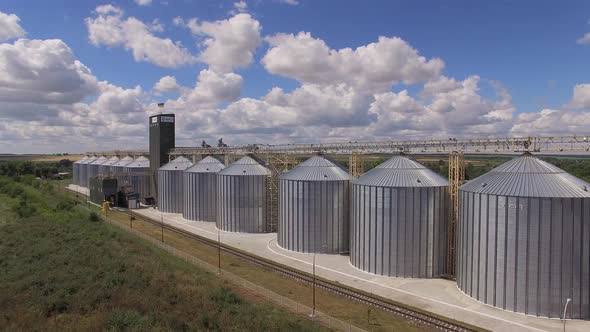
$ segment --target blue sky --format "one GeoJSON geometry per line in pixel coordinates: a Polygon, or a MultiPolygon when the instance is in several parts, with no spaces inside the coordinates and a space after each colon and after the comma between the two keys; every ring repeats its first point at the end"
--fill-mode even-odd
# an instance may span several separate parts
{"type": "MultiPolygon", "coordinates": [[[[291,4],[276,0],[247,0],[241,11],[250,21],[259,24],[260,41],[253,50],[253,59],[246,65],[236,65],[222,72],[242,77],[239,89],[228,98],[215,98],[213,102],[191,104],[188,89],[196,88],[199,73],[213,66],[204,60],[165,67],[151,61],[138,61],[123,43],[91,42],[88,20],[98,18],[97,7],[109,4],[121,11],[120,21],[134,18],[148,25],[158,23],[161,27],[151,32],[154,36],[180,43],[195,58],[207,48],[202,44],[211,34],[192,32],[187,23],[193,17],[198,23],[228,20],[239,13],[236,1],[154,0],[146,5],[139,5],[133,0],[104,2],[84,1],[28,1],[4,0],[0,5],[0,12],[17,16],[26,35],[6,39],[4,43],[13,44],[20,38],[44,40],[60,39],[71,49],[73,56],[91,70],[96,79],[125,90],[141,87],[135,111],[152,112],[150,105],[159,100],[174,100],[178,113],[187,114],[185,125],[191,122],[220,121],[211,110],[236,112],[238,117],[272,119],[278,111],[280,118],[264,125],[227,126],[213,130],[202,128],[200,124],[180,128],[180,138],[187,145],[200,139],[224,135],[239,140],[267,141],[276,140],[345,139],[344,131],[359,138],[384,137],[397,138],[396,132],[421,137],[435,135],[479,135],[494,136],[528,134],[580,133],[580,119],[585,120],[590,104],[590,48],[590,42],[579,41],[590,29],[590,2],[586,1],[400,1],[322,1],[300,0],[291,4]],[[297,90],[309,87],[320,89],[321,98],[326,98],[327,91],[339,84],[351,84],[336,77],[331,81],[292,74],[314,68],[284,68],[282,63],[269,64],[262,61],[274,45],[265,37],[308,32],[311,38],[322,41],[332,50],[362,47],[378,41],[378,37],[399,37],[427,61],[439,58],[445,65],[433,74],[416,82],[393,82],[379,88],[355,85],[345,87],[353,90],[352,103],[370,113],[366,121],[361,119],[362,110],[343,109],[342,117],[350,116],[350,121],[332,122],[333,114],[315,118],[297,117],[287,121],[290,112],[307,112],[296,96],[297,90]],[[426,125],[413,128],[403,128],[405,121],[416,122],[415,113],[435,110],[436,98],[423,97],[426,84],[443,76],[460,83],[474,75],[479,77],[476,92],[481,99],[476,106],[454,106],[456,110],[445,108],[449,116],[463,114],[474,119],[463,124],[448,124],[438,132],[426,125]],[[260,104],[271,89],[282,88],[281,98],[288,98],[289,109],[276,109],[280,103],[260,104]],[[155,91],[154,86],[163,76],[172,76],[185,90],[155,91]],[[398,106],[401,102],[399,93],[404,90],[421,106],[406,106],[403,110],[387,108],[385,100],[398,106]],[[489,123],[490,116],[496,108],[510,108],[511,119],[489,123]],[[498,86],[510,96],[498,101],[498,86]],[[256,102],[256,112],[250,114],[248,102],[256,102]],[[519,118],[518,113],[531,113],[531,119],[519,118]],[[580,86],[578,100],[574,100],[574,87],[580,86]],[[366,130],[367,122],[382,129],[366,130]],[[476,126],[471,130],[458,130],[459,126],[476,126]],[[172,23],[177,16],[183,19],[183,24],[172,23]],[[380,126],[388,119],[398,123],[380,126]],[[553,110],[550,116],[542,115],[543,110],[553,110]],[[317,132],[328,132],[324,138],[317,136],[317,132]],[[406,114],[408,109],[417,110],[413,115],[406,114]],[[189,133],[191,128],[202,133],[189,133]]],[[[85,149],[95,145],[89,137],[92,124],[63,123],[57,132],[80,136],[85,149]]],[[[0,134],[0,142],[19,142],[14,149],[35,150],[33,140],[44,138],[21,133],[0,134]]],[[[106,89],[97,88],[76,102],[91,105],[106,89]]],[[[61,143],[55,134],[47,133],[60,150],[82,149],[67,143],[61,143]]],[[[459,92],[439,97],[450,105],[454,105],[453,97],[460,101],[463,95],[459,92]]],[[[139,126],[127,129],[134,142],[140,141],[142,136],[139,126]]],[[[60,117],[68,119],[66,107],[59,106],[60,117]]],[[[52,121],[44,118],[38,120],[42,126],[52,121]]],[[[323,63],[319,55],[310,62],[323,63]]],[[[311,108],[310,113],[322,113],[321,109],[311,108]]],[[[39,109],[55,106],[39,104],[39,109]]]]}

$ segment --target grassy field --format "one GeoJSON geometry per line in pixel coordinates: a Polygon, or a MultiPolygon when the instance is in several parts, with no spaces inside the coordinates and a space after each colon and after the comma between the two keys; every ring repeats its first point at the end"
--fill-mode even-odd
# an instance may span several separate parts
{"type": "Polygon", "coordinates": [[[42,161],[58,161],[66,159],[72,161],[76,161],[82,158],[82,155],[76,155],[78,154],[70,155],[31,155],[23,154],[25,155],[9,154],[0,154],[0,161],[31,161],[35,162],[42,161]]]}
{"type": "Polygon", "coordinates": [[[312,331],[322,329],[306,319],[264,304],[255,296],[230,287],[215,275],[202,271],[175,258],[124,232],[98,221],[84,208],[78,205],[70,198],[56,191],[51,184],[28,178],[23,181],[32,185],[17,183],[5,177],[0,177],[0,272],[0,327],[4,330],[89,330],[134,331],[157,330],[270,331],[312,331]]]}

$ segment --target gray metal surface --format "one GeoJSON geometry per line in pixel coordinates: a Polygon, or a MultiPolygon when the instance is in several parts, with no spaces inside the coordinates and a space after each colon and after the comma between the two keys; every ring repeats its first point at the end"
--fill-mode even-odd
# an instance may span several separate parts
{"type": "Polygon", "coordinates": [[[352,265],[362,270],[380,275],[413,278],[431,278],[440,276],[444,273],[447,244],[448,210],[448,183],[445,179],[418,163],[402,156],[395,156],[352,182],[351,207],[351,237],[350,260],[352,265]]]}
{"type": "Polygon", "coordinates": [[[217,208],[217,173],[225,168],[224,164],[212,157],[208,156],[203,159],[184,172],[184,201],[183,218],[188,220],[201,221],[216,222],[217,208]]]}
{"type": "Polygon", "coordinates": [[[124,172],[124,167],[135,160],[133,158],[129,156],[124,156],[126,157],[121,158],[118,162],[110,166],[110,172],[114,174],[115,174],[119,188],[123,187],[121,186],[129,185],[129,180],[127,176],[121,176],[124,172]]]}
{"type": "Polygon", "coordinates": [[[88,188],[89,183],[88,180],[88,169],[89,163],[90,163],[94,162],[97,158],[96,156],[92,156],[87,159],[88,160],[82,161],[80,162],[79,171],[80,186],[88,188]]]}
{"type": "Polygon", "coordinates": [[[347,172],[332,162],[320,156],[313,156],[288,172],[281,175],[279,179],[279,221],[277,239],[278,245],[286,249],[301,252],[316,252],[337,254],[349,252],[349,236],[350,232],[349,215],[349,187],[351,178],[347,172]]]}
{"type": "Polygon", "coordinates": [[[183,213],[183,171],[192,166],[192,162],[188,159],[184,157],[179,157],[159,168],[157,172],[157,189],[158,193],[157,198],[158,204],[158,208],[161,212],[174,213],[183,213]]]}
{"type": "Polygon", "coordinates": [[[512,160],[461,187],[459,194],[460,205],[457,235],[457,285],[467,294],[484,303],[504,309],[532,315],[555,318],[562,317],[566,298],[572,298],[568,308],[568,318],[590,319],[590,194],[582,188],[590,184],[575,178],[556,167],[548,164],[529,155],[525,155],[512,160]],[[535,188],[548,185],[552,187],[535,188]]]}
{"type": "Polygon", "coordinates": [[[98,174],[106,174],[111,173],[111,166],[115,164],[119,161],[119,158],[115,156],[112,157],[107,160],[107,161],[102,164],[98,166],[98,174]]]}
{"type": "Polygon", "coordinates": [[[123,166],[123,172],[129,174],[128,177],[129,184],[135,193],[138,193],[140,196],[140,200],[150,195],[151,175],[150,177],[150,160],[142,156],[137,158],[133,161],[125,166],[123,166]]]}
{"type": "Polygon", "coordinates": [[[90,178],[95,177],[99,174],[99,166],[106,162],[109,159],[101,155],[101,157],[99,157],[93,161],[87,164],[86,172],[87,180],[88,178],[88,182],[90,178]]]}
{"type": "Polygon", "coordinates": [[[75,185],[79,185],[80,183],[80,164],[85,161],[89,158],[88,156],[84,156],[83,158],[73,163],[72,182],[75,185]]]}
{"type": "Polygon", "coordinates": [[[217,227],[222,230],[231,232],[260,233],[267,232],[267,192],[268,178],[272,173],[250,157],[245,156],[217,174],[217,200],[218,204],[217,219],[217,227]]]}

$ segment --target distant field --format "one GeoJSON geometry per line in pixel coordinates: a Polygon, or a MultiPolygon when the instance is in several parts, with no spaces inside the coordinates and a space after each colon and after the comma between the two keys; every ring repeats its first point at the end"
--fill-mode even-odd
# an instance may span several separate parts
{"type": "Polygon", "coordinates": [[[11,160],[20,161],[59,161],[65,159],[71,160],[72,161],[76,161],[82,158],[82,155],[37,155],[4,155],[0,154],[0,161],[7,161],[11,160]]]}

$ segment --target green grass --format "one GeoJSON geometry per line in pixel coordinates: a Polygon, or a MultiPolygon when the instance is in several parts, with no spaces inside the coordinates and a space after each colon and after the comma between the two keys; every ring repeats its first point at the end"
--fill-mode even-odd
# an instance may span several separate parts
{"type": "Polygon", "coordinates": [[[50,186],[35,188],[25,183],[18,183],[6,178],[0,178],[0,282],[0,325],[3,330],[133,330],[137,331],[154,330],[275,331],[311,331],[321,329],[304,318],[262,303],[259,298],[238,289],[234,290],[215,275],[198,269],[124,232],[103,223],[89,221],[89,213],[73,201],[50,186]],[[19,208],[23,203],[34,212],[19,208]]]}

